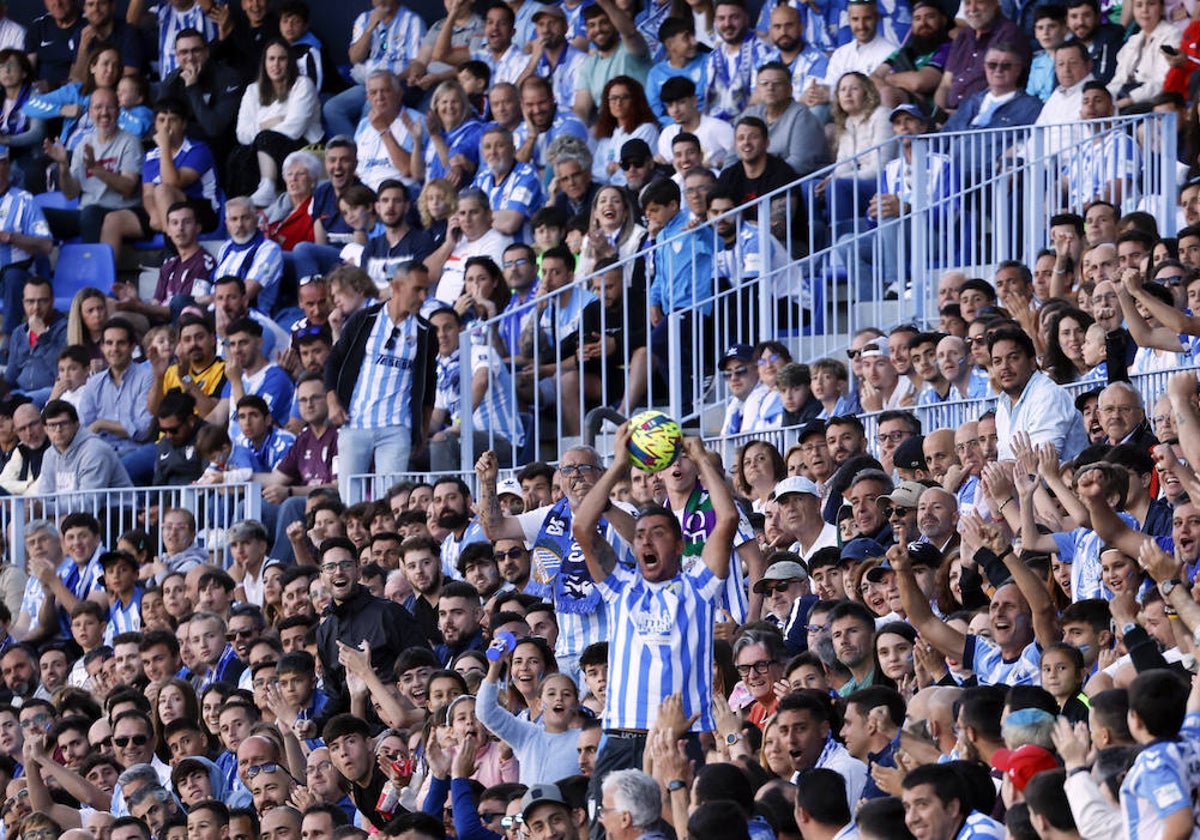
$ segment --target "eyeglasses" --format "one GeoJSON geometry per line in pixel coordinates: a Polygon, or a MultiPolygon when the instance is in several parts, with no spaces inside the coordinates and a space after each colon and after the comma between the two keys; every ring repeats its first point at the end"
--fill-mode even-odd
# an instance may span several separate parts
{"type": "Polygon", "coordinates": [[[21,729],[32,729],[44,727],[47,722],[51,720],[51,715],[47,713],[40,713],[20,722],[21,729]]]}
{"type": "Polygon", "coordinates": [[[43,424],[40,418],[39,419],[33,420],[29,423],[21,426],[15,426],[13,430],[19,434],[30,431],[43,424]]]}
{"type": "Polygon", "coordinates": [[[5,800],[1,809],[0,810],[5,811],[10,809],[21,799],[27,799],[29,796],[29,792],[27,788],[23,788],[11,797],[5,800]]]}
{"type": "Polygon", "coordinates": [[[902,430],[899,430],[886,433],[879,433],[876,437],[876,443],[882,446],[887,443],[897,444],[903,441],[906,437],[910,436],[910,433],[902,430]]]}
{"type": "Polygon", "coordinates": [[[626,171],[633,168],[640,168],[646,165],[648,161],[646,158],[641,160],[624,160],[620,161],[620,168],[626,171]]]}
{"type": "Polygon", "coordinates": [[[828,452],[828,445],[823,443],[821,444],[806,444],[801,446],[800,450],[805,453],[812,454],[817,453],[823,450],[828,452]]]}
{"type": "Polygon", "coordinates": [[[570,477],[577,474],[581,476],[586,476],[599,471],[599,468],[594,465],[588,464],[579,464],[577,465],[567,465],[559,467],[559,472],[564,476],[570,477]]]}
{"type": "Polygon", "coordinates": [[[515,547],[505,551],[495,551],[493,558],[496,563],[501,562],[506,559],[517,559],[523,556],[526,551],[521,547],[515,547]]]}
{"type": "Polygon", "coordinates": [[[805,626],[806,633],[813,633],[828,632],[831,628],[831,624],[809,624],[805,626]]]}
{"type": "Polygon", "coordinates": [[[245,772],[246,778],[250,779],[254,778],[261,773],[266,773],[268,774],[276,772],[279,768],[278,764],[274,762],[268,762],[261,764],[248,766],[245,772]]]}
{"type": "Polygon", "coordinates": [[[172,426],[165,426],[160,424],[159,428],[162,433],[168,436],[174,436],[180,433],[183,428],[183,424],[172,426]]]}
{"type": "Polygon", "coordinates": [[[498,818],[502,818],[504,816],[502,812],[485,811],[479,813],[478,816],[482,824],[486,825],[491,823],[498,818]]]}
{"type": "Polygon", "coordinates": [[[530,264],[532,262],[527,258],[519,258],[511,260],[507,260],[503,262],[503,268],[506,269],[530,264]]]}
{"type": "Polygon", "coordinates": [[[44,424],[47,429],[52,430],[64,429],[76,422],[68,419],[64,419],[62,420],[45,421],[44,424]]]}
{"type": "Polygon", "coordinates": [[[137,734],[139,735],[127,736],[113,737],[113,742],[117,748],[124,748],[132,744],[137,747],[144,746],[149,740],[149,736],[144,734],[137,734]]]}
{"type": "Polygon", "coordinates": [[[59,836],[60,832],[52,828],[35,829],[21,833],[21,840],[55,840],[59,836]]]}
{"type": "Polygon", "coordinates": [[[306,768],[306,775],[312,775],[315,773],[322,773],[327,772],[333,768],[333,763],[329,760],[324,760],[306,768]]]}
{"type": "Polygon", "coordinates": [[[759,367],[772,363],[776,363],[781,361],[781,357],[775,353],[768,354],[761,356],[757,363],[759,367]]]}
{"type": "Polygon", "coordinates": [[[772,660],[761,660],[750,664],[744,665],[735,665],[736,669],[739,675],[744,678],[753,670],[756,674],[766,674],[774,663],[772,660]]]}
{"type": "Polygon", "coordinates": [[[113,741],[112,737],[108,736],[95,743],[90,744],[93,748],[104,749],[108,749],[112,747],[113,741]]]}
{"type": "Polygon", "coordinates": [[[954,445],[955,453],[962,454],[971,449],[978,448],[982,445],[979,439],[973,439],[954,445]]]}
{"type": "Polygon", "coordinates": [[[749,373],[749,369],[746,365],[741,365],[732,369],[724,370],[721,373],[722,377],[727,380],[735,377],[740,378],[744,377],[749,373]]]}
{"type": "Polygon", "coordinates": [[[763,584],[762,591],[764,595],[769,595],[782,592],[786,592],[790,587],[794,581],[781,581],[773,583],[763,584]]]}
{"type": "Polygon", "coordinates": [[[989,61],[985,63],[985,69],[993,71],[1004,71],[1006,72],[1010,70],[1015,66],[1013,62],[1003,62],[989,61]]]}
{"type": "Polygon", "coordinates": [[[1117,414],[1124,416],[1129,416],[1139,409],[1133,406],[1103,406],[1099,408],[1099,413],[1108,415],[1117,414]]]}
{"type": "Polygon", "coordinates": [[[882,508],[881,512],[885,518],[890,519],[895,514],[904,517],[914,509],[890,505],[887,505],[882,508]]]}
{"type": "Polygon", "coordinates": [[[342,569],[349,569],[354,568],[357,564],[357,560],[343,560],[341,561],[333,561],[321,564],[321,570],[328,573],[332,573],[342,569]]]}
{"type": "Polygon", "coordinates": [[[506,831],[523,826],[523,817],[519,814],[509,816],[505,816],[501,821],[501,827],[506,831]]]}

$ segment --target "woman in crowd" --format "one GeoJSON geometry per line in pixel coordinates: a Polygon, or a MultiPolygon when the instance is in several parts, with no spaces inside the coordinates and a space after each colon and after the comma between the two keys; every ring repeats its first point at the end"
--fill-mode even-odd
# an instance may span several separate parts
{"type": "Polygon", "coordinates": [[[646,229],[637,222],[628,191],[609,184],[597,191],[592,203],[591,218],[588,234],[583,240],[575,275],[581,277],[591,274],[600,260],[613,257],[626,261],[622,267],[627,290],[635,284],[644,283],[644,266],[641,260],[635,262],[627,259],[639,252],[644,246],[647,234],[646,229]]]}
{"type": "Polygon", "coordinates": [[[1066,384],[1076,381],[1089,370],[1083,359],[1083,344],[1087,330],[1094,322],[1093,317],[1078,309],[1069,307],[1050,319],[1047,331],[1048,344],[1043,360],[1043,370],[1057,383],[1066,384]]]}
{"type": "Polygon", "coordinates": [[[1133,5],[1133,17],[1139,30],[1128,38],[1118,53],[1116,71],[1107,86],[1119,111],[1129,113],[1131,108],[1139,112],[1149,112],[1153,100],[1162,90],[1170,64],[1170,57],[1163,47],[1177,50],[1181,41],[1181,31],[1164,17],[1163,0],[1137,0],[1133,5]]]}
{"type": "Polygon", "coordinates": [[[28,116],[24,111],[24,107],[34,93],[34,70],[26,53],[18,49],[9,48],[0,50],[0,137],[0,143],[9,149],[9,156],[14,168],[13,178],[15,183],[24,184],[24,173],[41,149],[42,142],[46,135],[46,119],[28,116]]]}
{"type": "Polygon", "coordinates": [[[257,171],[257,186],[250,198],[257,207],[267,207],[275,201],[281,164],[288,155],[306,144],[318,142],[323,135],[320,106],[315,87],[311,79],[299,75],[286,41],[274,38],[263,51],[257,80],[245,89],[238,113],[236,135],[241,147],[234,152],[235,163],[231,163],[230,184],[235,195],[247,194],[255,180],[250,173],[257,171]]]}
{"type": "Polygon", "coordinates": [[[93,91],[102,88],[115,91],[122,72],[122,61],[120,53],[115,47],[105,47],[97,51],[88,61],[87,76],[84,82],[70,82],[55,90],[45,93],[36,93],[29,97],[24,106],[25,118],[46,120],[60,118],[64,121],[58,137],[69,153],[93,132],[94,126],[88,112],[88,104],[93,91]]]}
{"type": "Polygon", "coordinates": [[[87,349],[92,360],[91,372],[96,372],[103,369],[107,366],[101,349],[102,327],[109,316],[109,297],[94,287],[86,287],[77,292],[73,299],[68,315],[67,340],[68,344],[81,346],[87,349]]]}
{"type": "Polygon", "coordinates": [[[887,108],[883,106],[877,88],[867,75],[857,72],[848,72],[837,81],[831,109],[834,129],[833,143],[837,167],[825,187],[831,221],[846,224],[853,219],[865,217],[869,198],[879,191],[877,180],[885,165],[897,152],[896,144],[887,142],[894,136],[887,108]],[[886,144],[874,153],[863,155],[864,151],[881,144],[886,144]]]}
{"type": "Polygon", "coordinates": [[[322,167],[316,156],[306,151],[293,151],[285,158],[282,167],[286,191],[269,207],[264,211],[266,234],[280,245],[283,252],[291,252],[300,242],[314,242],[321,224],[314,214],[314,190],[320,179],[322,167]]]}
{"type": "Polygon", "coordinates": [[[742,479],[749,488],[755,511],[761,512],[778,482],[782,481],[786,476],[787,471],[783,458],[774,445],[766,441],[753,441],[745,446],[740,461],[742,479]]]}
{"type": "Polygon", "coordinates": [[[594,134],[598,142],[593,157],[592,175],[597,183],[625,186],[626,179],[620,164],[621,147],[629,140],[642,139],[652,149],[657,147],[659,131],[657,119],[647,99],[643,86],[636,79],[622,75],[610,79],[604,87],[594,134]]]}
{"type": "Polygon", "coordinates": [[[427,181],[418,198],[417,207],[422,226],[430,236],[435,247],[439,247],[444,241],[446,237],[448,221],[455,213],[457,198],[454,190],[449,181],[443,178],[434,178],[427,181]]]}
{"type": "Polygon", "coordinates": [[[465,91],[456,80],[441,82],[435,91],[431,107],[426,116],[427,136],[423,155],[413,155],[413,176],[421,182],[444,177],[456,191],[471,184],[479,165],[479,146],[484,124],[475,114],[465,91]]]}

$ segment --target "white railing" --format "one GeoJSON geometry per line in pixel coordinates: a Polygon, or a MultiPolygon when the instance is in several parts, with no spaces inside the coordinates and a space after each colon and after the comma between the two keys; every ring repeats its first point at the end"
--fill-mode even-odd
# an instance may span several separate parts
{"type": "MultiPolygon", "coordinates": [[[[920,420],[922,429],[925,434],[937,429],[954,428],[969,420],[976,420],[984,413],[995,408],[996,398],[992,396],[980,399],[948,401],[935,405],[905,407],[920,420]]],[[[713,435],[705,438],[708,445],[723,454],[726,465],[732,465],[734,452],[751,441],[768,441],[782,454],[797,443],[797,436],[800,426],[753,433],[728,436],[713,435]]],[[[1167,380],[1176,370],[1130,374],[1129,381],[1138,391],[1144,403],[1147,417],[1152,416],[1155,402],[1166,393],[1167,380]]],[[[870,454],[879,457],[876,439],[879,411],[859,414],[864,425],[870,454]]],[[[1070,383],[1063,386],[1073,397],[1101,388],[1107,384],[1104,379],[1070,383]]],[[[1196,370],[1200,368],[1183,368],[1196,370]]]]}
{"type": "Polygon", "coordinates": [[[0,496],[0,522],[9,545],[11,562],[23,566],[25,555],[24,534],[27,523],[36,519],[50,519],[57,527],[69,513],[89,513],[100,522],[102,545],[115,549],[121,533],[134,528],[144,530],[158,541],[152,545],[153,554],[161,554],[163,549],[158,523],[167,508],[179,507],[191,511],[197,520],[197,542],[209,552],[215,564],[225,568],[226,529],[240,519],[262,519],[261,485],[251,482],[242,484],[129,488],[62,493],[51,496],[0,496]]]}
{"type": "MultiPolygon", "coordinates": [[[[1080,213],[1088,200],[1119,192],[1122,210],[1143,209],[1156,216],[1163,236],[1175,231],[1176,138],[1173,115],[1153,114],[1088,123],[929,135],[912,138],[905,178],[889,178],[886,162],[872,178],[855,184],[839,177],[847,164],[830,167],[685,232],[648,246],[618,263],[626,278],[624,299],[613,314],[601,312],[594,331],[616,339],[610,362],[594,364],[593,379],[603,403],[625,410],[620,397],[632,392],[638,405],[654,405],[711,435],[727,393],[717,373],[722,353],[732,344],[774,339],[787,345],[796,359],[805,361],[842,352],[854,331],[869,326],[885,328],[900,323],[936,324],[936,282],[942,271],[955,267],[988,279],[1000,261],[1017,258],[1028,265],[1047,243],[1049,217],[1065,209],[1080,213]],[[647,287],[629,280],[648,275],[647,264],[680,281],[673,297],[687,302],[656,323],[646,303],[647,287]],[[910,198],[900,216],[878,223],[870,216],[872,195],[889,192],[890,181],[903,182],[910,198]],[[653,363],[639,366],[637,334],[653,335],[656,327],[664,340],[653,363]],[[1087,160],[1095,161],[1097,190],[1082,189],[1087,160]],[[1118,152],[1132,156],[1133,164],[1121,167],[1118,152]],[[710,272],[704,253],[718,255],[710,272]]],[[[597,402],[566,386],[575,374],[575,358],[560,358],[563,330],[544,330],[527,359],[513,355],[500,378],[493,374],[488,387],[504,387],[512,412],[520,414],[529,444],[501,466],[513,467],[538,458],[549,460],[580,435],[582,419],[597,402]]],[[[595,279],[585,276],[462,333],[461,357],[468,366],[472,343],[492,342],[499,325],[512,319],[524,325],[574,310],[595,279]]],[[[462,411],[460,471],[470,475],[475,456],[472,411],[462,411]]],[[[859,155],[890,160],[905,153],[898,138],[859,155]]],[[[472,406],[471,375],[462,375],[461,405],[472,406]]],[[[484,430],[493,445],[497,432],[484,430]]]]}

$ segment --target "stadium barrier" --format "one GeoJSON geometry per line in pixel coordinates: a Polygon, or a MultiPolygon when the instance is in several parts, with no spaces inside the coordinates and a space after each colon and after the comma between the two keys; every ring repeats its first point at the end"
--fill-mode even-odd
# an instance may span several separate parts
{"type": "Polygon", "coordinates": [[[23,568],[25,559],[25,526],[33,520],[47,519],[59,527],[63,518],[71,513],[81,512],[93,515],[100,523],[102,545],[114,550],[121,533],[133,528],[143,529],[152,536],[152,550],[155,555],[163,554],[161,530],[158,525],[167,508],[182,508],[191,512],[197,520],[197,543],[207,551],[216,565],[225,568],[226,530],[235,522],[242,519],[262,519],[262,487],[254,482],[236,484],[127,488],[57,493],[53,495],[0,496],[0,524],[9,549],[10,562],[23,568]]]}

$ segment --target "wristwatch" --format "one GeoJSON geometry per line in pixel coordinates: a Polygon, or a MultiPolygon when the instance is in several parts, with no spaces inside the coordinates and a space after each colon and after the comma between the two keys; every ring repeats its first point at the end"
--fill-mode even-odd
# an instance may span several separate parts
{"type": "Polygon", "coordinates": [[[742,740],[743,736],[740,732],[738,733],[732,733],[724,736],[724,741],[727,746],[732,746],[742,740]]]}
{"type": "Polygon", "coordinates": [[[667,787],[667,792],[674,792],[680,790],[684,790],[687,788],[687,784],[682,780],[676,779],[668,782],[667,787]]]}
{"type": "Polygon", "coordinates": [[[1159,584],[1159,590],[1164,598],[1168,597],[1175,587],[1182,585],[1182,581],[1178,579],[1172,579],[1160,582],[1159,584]]]}

